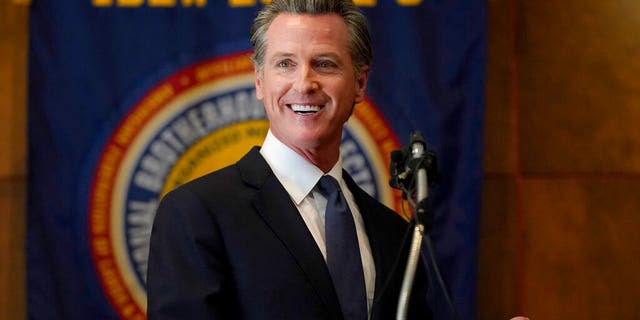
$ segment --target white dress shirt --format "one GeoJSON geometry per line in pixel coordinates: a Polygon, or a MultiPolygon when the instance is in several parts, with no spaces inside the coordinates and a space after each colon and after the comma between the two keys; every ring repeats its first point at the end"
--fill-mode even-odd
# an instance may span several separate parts
{"type": "MultiPolygon", "coordinates": [[[[269,130],[260,151],[261,155],[265,158],[268,164],[295,204],[312,236],[317,244],[326,261],[325,222],[325,212],[327,201],[325,197],[314,188],[324,173],[319,168],[312,164],[280,141],[269,130]]],[[[342,160],[340,156],[338,161],[328,173],[338,181],[354,219],[359,246],[365,281],[368,309],[370,314],[374,295],[375,279],[376,273],[368,238],[362,217],[350,191],[342,177],[342,160]]]]}

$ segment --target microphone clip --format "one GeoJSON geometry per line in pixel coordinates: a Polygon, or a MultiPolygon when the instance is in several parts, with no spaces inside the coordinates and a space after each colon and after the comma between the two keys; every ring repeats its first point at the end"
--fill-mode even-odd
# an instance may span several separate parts
{"type": "Polygon", "coordinates": [[[436,186],[441,181],[441,175],[438,169],[437,160],[435,153],[428,149],[421,132],[415,131],[410,134],[410,143],[407,147],[397,150],[391,151],[390,173],[391,177],[389,183],[392,188],[398,189],[402,190],[402,197],[412,202],[415,212],[414,216],[415,222],[423,224],[427,231],[433,226],[433,218],[428,208],[428,188],[436,186]]]}
{"type": "Polygon", "coordinates": [[[428,182],[429,187],[434,187],[441,181],[442,177],[438,169],[437,158],[434,152],[428,148],[421,131],[415,131],[410,134],[410,144],[405,147],[391,152],[390,171],[391,177],[389,183],[392,188],[398,189],[403,191],[403,198],[406,199],[407,193],[415,189],[415,175],[419,169],[425,169],[427,174],[428,182]]]}

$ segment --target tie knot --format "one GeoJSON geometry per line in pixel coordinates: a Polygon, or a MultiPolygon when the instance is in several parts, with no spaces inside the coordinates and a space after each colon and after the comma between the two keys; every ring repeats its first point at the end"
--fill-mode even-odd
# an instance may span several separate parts
{"type": "Polygon", "coordinates": [[[338,182],[336,179],[329,175],[323,175],[320,179],[318,183],[321,192],[327,196],[341,190],[338,182]]]}

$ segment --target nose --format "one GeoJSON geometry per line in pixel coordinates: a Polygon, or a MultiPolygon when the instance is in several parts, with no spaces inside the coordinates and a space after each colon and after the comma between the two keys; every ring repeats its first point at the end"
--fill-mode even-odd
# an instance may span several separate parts
{"type": "Polygon", "coordinates": [[[295,90],[300,93],[307,94],[312,93],[320,89],[320,85],[317,78],[317,74],[310,66],[306,66],[299,69],[299,73],[296,78],[294,86],[295,90]]]}

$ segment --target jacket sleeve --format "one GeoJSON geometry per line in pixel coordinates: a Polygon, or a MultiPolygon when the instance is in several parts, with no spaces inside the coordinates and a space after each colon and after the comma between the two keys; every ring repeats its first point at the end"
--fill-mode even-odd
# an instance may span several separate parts
{"type": "Polygon", "coordinates": [[[185,188],[179,188],[166,195],[158,206],[151,234],[146,285],[147,283],[147,315],[149,320],[174,319],[229,319],[234,307],[229,297],[233,295],[227,292],[229,274],[223,242],[213,216],[196,195],[185,188]]]}

